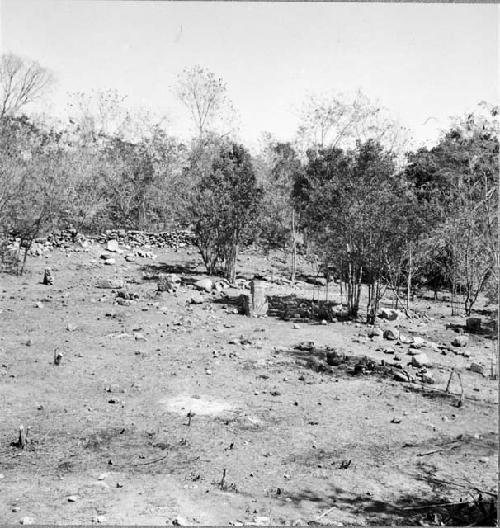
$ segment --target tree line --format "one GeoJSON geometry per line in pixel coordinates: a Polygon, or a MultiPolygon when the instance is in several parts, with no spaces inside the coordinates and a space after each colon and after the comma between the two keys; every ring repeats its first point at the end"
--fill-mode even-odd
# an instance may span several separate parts
{"type": "Polygon", "coordinates": [[[328,277],[338,279],[345,288],[349,315],[358,315],[362,288],[368,291],[367,320],[373,323],[385,289],[393,288],[402,307],[408,306],[415,284],[435,290],[449,289],[453,297],[461,296],[468,315],[481,292],[495,291],[498,283],[498,108],[482,101],[475,112],[452,122],[435,146],[408,151],[408,131],[390,117],[390,113],[359,92],[353,96],[310,96],[302,108],[295,141],[284,143],[265,135],[259,152],[253,155],[237,138],[235,112],[223,80],[201,66],[181,71],[173,90],[191,117],[195,133],[188,143],[170,134],[163,120],[155,118],[146,110],[128,111],[123,97],[113,91],[98,91],[92,94],[72,94],[67,121],[56,126],[46,118],[27,114],[26,108],[51,85],[54,76],[39,64],[8,54],[0,58],[0,236],[20,236],[27,247],[38,236],[71,223],[79,231],[91,233],[110,228],[159,229],[190,227],[196,232],[198,248],[209,274],[221,273],[234,282],[239,251],[253,243],[266,250],[281,249],[290,255],[290,278],[295,281],[298,253],[310,255],[321,265],[328,277]]]}

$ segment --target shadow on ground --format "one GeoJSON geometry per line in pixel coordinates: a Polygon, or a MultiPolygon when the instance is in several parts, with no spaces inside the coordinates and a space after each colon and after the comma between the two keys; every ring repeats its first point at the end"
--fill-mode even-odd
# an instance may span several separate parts
{"type": "Polygon", "coordinates": [[[186,265],[159,263],[155,263],[151,264],[148,264],[141,266],[140,270],[144,273],[146,281],[148,277],[152,280],[157,280],[157,274],[167,274],[190,275],[197,275],[202,273],[197,265],[198,264],[184,264],[186,265]]]}
{"type": "Polygon", "coordinates": [[[323,494],[307,488],[295,493],[285,493],[277,499],[291,501],[298,508],[302,508],[304,502],[311,502],[325,509],[325,512],[314,521],[309,522],[308,525],[321,524],[327,524],[335,515],[335,512],[329,518],[328,513],[337,510],[354,515],[361,515],[369,525],[406,525],[465,526],[470,525],[495,526],[497,517],[495,494],[480,493],[476,490],[463,490],[462,502],[448,499],[448,489],[444,485],[438,490],[434,490],[426,495],[405,493],[391,501],[378,500],[372,497],[370,493],[363,495],[356,495],[331,484],[329,491],[323,494]]]}

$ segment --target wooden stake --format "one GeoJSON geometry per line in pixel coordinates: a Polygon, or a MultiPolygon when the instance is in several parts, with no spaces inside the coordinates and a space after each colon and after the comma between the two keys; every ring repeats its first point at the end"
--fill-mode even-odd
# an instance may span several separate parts
{"type": "Polygon", "coordinates": [[[219,484],[221,490],[223,490],[225,485],[226,469],[225,467],[223,470],[223,475],[221,480],[219,484]]]}

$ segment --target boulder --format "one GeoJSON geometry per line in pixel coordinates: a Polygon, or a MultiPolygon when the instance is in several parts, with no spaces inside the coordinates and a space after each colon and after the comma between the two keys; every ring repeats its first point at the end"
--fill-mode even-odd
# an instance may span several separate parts
{"type": "Polygon", "coordinates": [[[430,384],[434,384],[435,382],[435,380],[432,374],[427,372],[425,373],[423,373],[421,377],[423,383],[430,384]]]}
{"type": "Polygon", "coordinates": [[[201,291],[211,292],[212,288],[213,288],[213,284],[212,280],[207,278],[208,279],[203,279],[199,280],[194,283],[195,288],[201,291]]]}
{"type": "Polygon", "coordinates": [[[118,252],[119,250],[119,248],[118,241],[114,239],[107,241],[106,245],[106,249],[111,252],[118,252]]]}
{"type": "Polygon", "coordinates": [[[369,329],[367,333],[368,337],[372,338],[373,337],[379,337],[383,336],[384,332],[379,328],[378,327],[374,327],[370,329],[369,329]]]}
{"type": "Polygon", "coordinates": [[[400,312],[394,309],[392,309],[382,308],[379,313],[378,316],[383,319],[386,319],[392,321],[393,321],[399,318],[400,312]]]}
{"type": "Polygon", "coordinates": [[[334,350],[329,350],[326,354],[326,358],[328,366],[338,366],[342,364],[345,360],[345,355],[334,350]]]}
{"type": "Polygon", "coordinates": [[[469,367],[469,370],[473,372],[475,372],[483,376],[484,376],[484,368],[482,365],[473,362],[469,367]]]}
{"type": "Polygon", "coordinates": [[[423,367],[428,365],[429,361],[428,356],[424,353],[419,353],[412,357],[411,364],[416,367],[423,367]]]}
{"type": "Polygon", "coordinates": [[[105,265],[115,265],[116,263],[115,259],[113,258],[108,258],[110,259],[106,259],[104,262],[105,265]]]}
{"type": "Polygon", "coordinates": [[[425,347],[426,342],[422,337],[418,336],[414,336],[412,346],[417,349],[422,348],[424,345],[425,347]]]}
{"type": "Polygon", "coordinates": [[[402,382],[406,382],[409,381],[408,375],[397,371],[395,372],[394,373],[394,380],[402,382]]]}
{"type": "Polygon", "coordinates": [[[397,329],[393,328],[387,328],[383,333],[383,337],[388,340],[398,340],[399,338],[399,332],[397,329]]]}
{"type": "Polygon", "coordinates": [[[466,347],[468,344],[468,336],[462,335],[458,335],[460,336],[455,337],[452,342],[451,341],[452,346],[459,347],[466,347]]]}
{"type": "Polygon", "coordinates": [[[172,274],[166,275],[161,274],[159,277],[158,287],[158,291],[175,292],[178,287],[178,283],[181,280],[176,276],[172,274]]]}

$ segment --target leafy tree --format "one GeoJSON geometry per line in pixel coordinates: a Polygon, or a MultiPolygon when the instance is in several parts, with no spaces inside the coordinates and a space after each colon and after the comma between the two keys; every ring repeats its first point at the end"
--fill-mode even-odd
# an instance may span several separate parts
{"type": "Polygon", "coordinates": [[[335,263],[347,288],[347,304],[349,316],[358,315],[362,284],[368,284],[367,320],[373,323],[394,262],[400,258],[408,237],[409,225],[404,221],[407,204],[411,199],[411,195],[404,181],[396,174],[393,156],[386,152],[377,142],[369,141],[363,144],[359,143],[354,151],[345,152],[337,148],[309,151],[309,159],[303,180],[296,186],[296,192],[304,205],[303,219],[311,239],[320,252],[324,253],[329,262],[335,263]]]}
{"type": "Polygon", "coordinates": [[[498,126],[494,118],[497,114],[496,107],[491,107],[487,116],[481,118],[471,114],[456,122],[433,149],[422,149],[412,156],[406,171],[407,177],[414,183],[419,202],[428,222],[427,246],[431,246],[428,266],[432,274],[440,283],[449,285],[454,299],[459,291],[464,292],[464,312],[469,315],[474,304],[496,268],[498,261],[498,220],[497,216],[498,190],[498,126]]]}
{"type": "Polygon", "coordinates": [[[298,212],[294,197],[294,189],[295,183],[300,177],[302,170],[302,165],[295,151],[290,143],[282,143],[276,142],[268,146],[267,163],[263,180],[263,198],[260,210],[261,215],[259,222],[262,243],[269,248],[276,248],[289,250],[291,254],[291,280],[295,282],[296,270],[297,246],[298,212]]]}
{"type": "Polygon", "coordinates": [[[59,141],[60,135],[37,128],[26,118],[4,117],[0,123],[0,183],[3,189],[0,195],[0,227],[3,232],[2,236],[13,234],[21,238],[22,246],[26,249],[25,256],[26,261],[27,251],[36,237],[54,227],[60,218],[68,200],[68,172],[66,168],[66,153],[59,141]]]}
{"type": "Polygon", "coordinates": [[[218,264],[223,263],[225,276],[233,283],[235,279],[237,258],[240,247],[248,243],[252,238],[252,226],[255,221],[258,204],[261,198],[261,190],[258,186],[249,154],[242,145],[232,144],[212,145],[212,150],[204,149],[192,157],[190,170],[196,173],[197,180],[193,188],[189,210],[197,237],[199,250],[209,273],[214,274],[218,264]]]}

